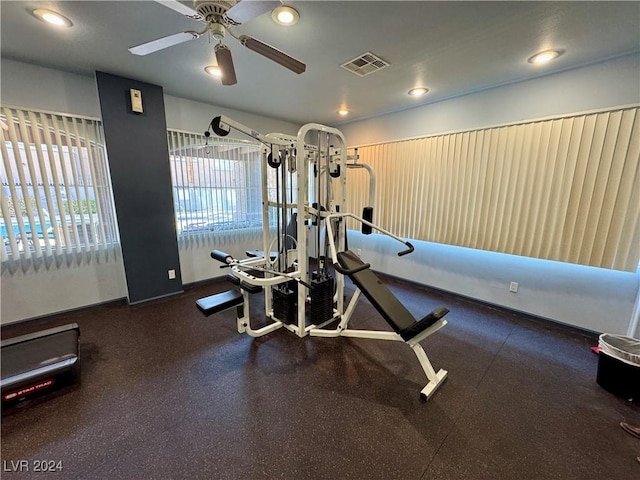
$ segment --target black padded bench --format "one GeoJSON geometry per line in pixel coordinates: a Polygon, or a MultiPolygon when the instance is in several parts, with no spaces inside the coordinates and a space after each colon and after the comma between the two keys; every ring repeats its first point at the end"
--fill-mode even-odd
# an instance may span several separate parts
{"type": "Polygon", "coordinates": [[[196,305],[202,313],[208,316],[218,313],[232,307],[242,305],[243,303],[243,297],[241,293],[235,290],[230,290],[199,299],[196,301],[196,305]]]}
{"type": "MultiPolygon", "coordinates": [[[[255,258],[264,258],[264,251],[260,250],[248,250],[244,253],[248,256],[246,257],[255,258]]],[[[270,260],[272,261],[276,259],[279,253],[275,251],[271,251],[270,254],[270,260]]]]}
{"type": "MultiPolygon", "coordinates": [[[[437,308],[417,322],[413,316],[369,267],[348,275],[355,284],[400,337],[405,341],[409,341],[434,324],[449,312],[448,308],[442,307],[437,308]]],[[[355,270],[365,265],[356,254],[348,250],[337,254],[338,263],[344,270],[355,270]]]]}
{"type": "Polygon", "coordinates": [[[231,274],[226,274],[226,280],[235,285],[240,286],[244,290],[251,294],[260,293],[263,291],[263,287],[259,285],[253,285],[243,281],[231,274]]]}

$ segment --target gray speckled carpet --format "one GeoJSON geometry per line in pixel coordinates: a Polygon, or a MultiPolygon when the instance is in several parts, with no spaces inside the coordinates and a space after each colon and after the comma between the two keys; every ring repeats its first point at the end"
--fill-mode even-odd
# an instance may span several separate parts
{"type": "MultiPolygon", "coordinates": [[[[416,318],[443,304],[451,310],[446,328],[421,342],[436,369],[445,368],[450,375],[431,400],[423,404],[418,396],[426,381],[414,354],[404,343],[356,339],[299,338],[283,329],[256,340],[236,333],[234,308],[205,319],[194,306],[197,298],[230,288],[226,282],[188,288],[183,295],[132,307],[119,302],[3,328],[3,337],[75,321],[81,328],[82,383],[70,392],[16,411],[2,417],[2,478],[155,479],[474,479],[580,479],[640,479],[640,441],[625,433],[618,425],[621,420],[640,425],[640,408],[603,390],[596,383],[597,357],[588,348],[598,342],[595,336],[382,277],[416,318]],[[32,471],[35,460],[61,461],[62,470],[47,474],[32,471]],[[15,472],[19,460],[26,460],[30,471],[15,472]]],[[[352,321],[353,328],[389,329],[365,299],[361,300],[352,321]]],[[[261,295],[252,296],[254,318],[262,317],[261,295]]]]}

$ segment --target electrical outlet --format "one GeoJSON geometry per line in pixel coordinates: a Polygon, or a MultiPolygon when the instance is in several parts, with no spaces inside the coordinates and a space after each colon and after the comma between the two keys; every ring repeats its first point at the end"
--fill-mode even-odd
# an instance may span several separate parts
{"type": "Polygon", "coordinates": [[[517,294],[519,286],[518,282],[510,282],[509,291],[517,294]]]}
{"type": "Polygon", "coordinates": [[[176,273],[174,269],[170,269],[169,271],[168,269],[168,278],[171,279],[175,279],[176,277],[176,273]]]}
{"type": "Polygon", "coordinates": [[[360,257],[361,257],[362,253],[362,250],[358,248],[356,251],[357,256],[360,257]]]}

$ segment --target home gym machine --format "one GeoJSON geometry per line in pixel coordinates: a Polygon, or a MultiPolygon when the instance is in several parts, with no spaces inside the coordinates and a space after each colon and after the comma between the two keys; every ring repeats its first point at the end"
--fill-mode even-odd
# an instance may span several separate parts
{"type": "Polygon", "coordinates": [[[415,248],[409,243],[373,223],[374,174],[369,166],[358,162],[358,154],[348,156],[345,140],[340,130],[314,123],[303,125],[296,136],[281,134],[262,134],[227,117],[219,116],[212,120],[205,135],[225,136],[234,130],[249,136],[263,145],[261,162],[263,221],[262,250],[247,252],[248,258],[238,259],[215,249],[210,255],[231,270],[228,279],[238,286],[240,290],[231,290],[200,299],[195,303],[206,316],[237,306],[237,331],[256,337],[284,328],[299,336],[350,337],[404,342],[413,350],[428,380],[419,396],[426,401],[447,377],[446,370],[435,371],[420,342],[446,325],[447,308],[439,307],[418,321],[380,280],[367,264],[347,248],[347,220],[359,225],[365,235],[375,230],[404,244],[399,256],[410,254],[415,248]],[[361,216],[345,212],[347,169],[364,168],[370,176],[369,203],[361,216]],[[394,331],[376,331],[349,329],[348,324],[362,293],[394,331]],[[267,324],[253,329],[249,314],[250,295],[263,292],[267,324]],[[344,296],[345,276],[349,276],[357,288],[347,304],[344,296]],[[268,178],[275,182],[276,188],[268,189],[268,178]]]}

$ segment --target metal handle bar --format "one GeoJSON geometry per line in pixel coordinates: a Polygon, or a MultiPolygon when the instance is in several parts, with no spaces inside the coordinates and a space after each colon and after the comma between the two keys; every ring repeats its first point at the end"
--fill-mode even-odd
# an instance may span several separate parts
{"type": "Polygon", "coordinates": [[[370,264],[368,263],[359,266],[352,269],[346,269],[341,266],[338,262],[337,262],[333,264],[333,265],[336,270],[337,271],[342,274],[345,275],[349,276],[359,272],[367,269],[370,268],[370,264]]]}

